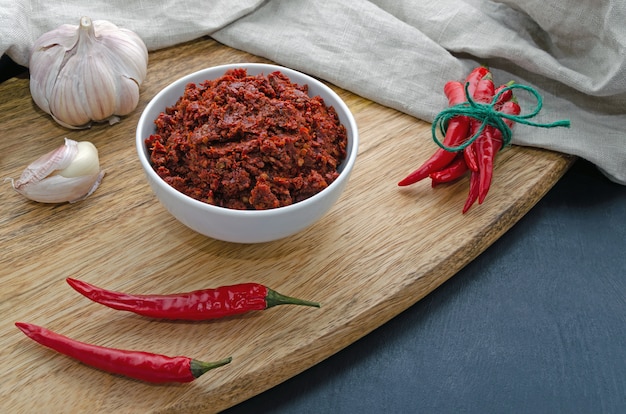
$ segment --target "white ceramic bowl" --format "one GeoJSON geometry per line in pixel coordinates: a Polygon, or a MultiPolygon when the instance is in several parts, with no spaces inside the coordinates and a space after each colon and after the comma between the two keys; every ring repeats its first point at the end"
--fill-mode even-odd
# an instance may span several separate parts
{"type": "Polygon", "coordinates": [[[141,115],[136,132],[136,146],[139,158],[149,183],[157,198],[173,216],[185,225],[199,233],[220,240],[239,243],[255,243],[272,241],[292,235],[310,226],[328,212],[342,193],[347,183],[356,159],[358,146],[358,132],[356,123],[348,107],[334,91],[319,81],[307,75],[285,67],[265,64],[249,63],[242,63],[212,67],[190,74],[179,79],[162,90],[150,101],[141,115]],[[327,105],[335,108],[341,122],[346,128],[348,141],[346,158],[339,167],[340,174],[337,179],[322,191],[307,199],[288,206],[265,210],[236,210],[216,206],[196,200],[178,191],[163,181],[153,169],[149,161],[149,154],[145,144],[145,139],[155,132],[154,121],[166,107],[174,105],[183,94],[186,85],[191,82],[199,83],[205,80],[221,77],[226,71],[235,68],[245,68],[250,76],[262,73],[267,75],[277,70],[288,76],[292,83],[307,84],[310,96],[321,96],[327,105]]]}

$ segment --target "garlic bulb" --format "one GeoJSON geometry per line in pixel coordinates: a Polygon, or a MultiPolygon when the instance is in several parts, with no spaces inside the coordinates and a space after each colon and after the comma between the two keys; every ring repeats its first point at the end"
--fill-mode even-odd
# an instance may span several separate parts
{"type": "Polygon", "coordinates": [[[45,203],[75,202],[84,199],[95,191],[99,185],[104,175],[104,171],[100,169],[97,149],[92,143],[85,141],[79,142],[66,138],[64,145],[40,157],[28,166],[17,180],[10,179],[13,187],[17,192],[34,201],[45,203]]]}
{"type": "Polygon", "coordinates": [[[51,115],[60,124],[66,127],[76,129],[89,127],[92,121],[100,122],[108,120],[111,125],[119,120],[119,116],[127,115],[135,109],[139,100],[139,87],[147,75],[148,52],[145,44],[137,34],[129,30],[120,28],[110,22],[102,20],[93,21],[88,17],[81,17],[79,26],[71,25],[64,25],[44,34],[35,41],[29,63],[30,75],[30,90],[34,101],[42,110],[51,115]]]}

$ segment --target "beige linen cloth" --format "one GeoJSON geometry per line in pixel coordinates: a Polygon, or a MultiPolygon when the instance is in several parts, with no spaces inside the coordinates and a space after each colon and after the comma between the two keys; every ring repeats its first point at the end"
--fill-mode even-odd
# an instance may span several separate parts
{"type": "MultiPolygon", "coordinates": [[[[31,44],[43,33],[65,23],[77,24],[82,15],[106,20],[139,33],[151,51],[207,35],[226,45],[268,58],[278,63],[319,77],[367,98],[430,122],[447,103],[442,91],[446,80],[461,80],[477,64],[486,64],[491,68],[497,83],[514,82],[535,87],[544,98],[544,108],[534,121],[547,123],[563,119],[571,120],[571,128],[545,129],[516,125],[513,136],[513,144],[539,147],[576,155],[591,161],[613,181],[626,185],[626,3],[622,0],[370,0],[205,0],[89,0],[0,0],[0,53],[5,53],[18,63],[27,66],[31,44]]],[[[522,91],[521,104],[529,111],[535,102],[522,91]]]]}

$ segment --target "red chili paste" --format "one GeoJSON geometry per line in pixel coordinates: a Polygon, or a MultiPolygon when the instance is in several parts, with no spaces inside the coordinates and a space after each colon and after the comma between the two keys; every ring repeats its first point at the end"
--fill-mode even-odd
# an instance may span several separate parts
{"type": "Polygon", "coordinates": [[[278,71],[267,75],[248,75],[245,69],[229,70],[219,79],[189,84],[175,105],[168,108],[155,119],[156,133],[145,140],[151,152],[151,162],[156,172],[171,186],[193,198],[218,206],[236,209],[268,209],[289,205],[308,198],[324,189],[338,177],[337,167],[346,157],[347,134],[333,107],[327,107],[321,97],[308,97],[308,85],[293,84],[285,75],[278,71]]]}

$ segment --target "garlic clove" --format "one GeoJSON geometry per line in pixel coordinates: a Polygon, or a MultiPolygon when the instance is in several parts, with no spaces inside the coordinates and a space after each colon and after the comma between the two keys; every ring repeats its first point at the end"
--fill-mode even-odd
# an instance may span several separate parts
{"type": "Polygon", "coordinates": [[[40,51],[46,51],[43,53],[33,51],[31,57],[37,64],[29,64],[30,80],[30,88],[33,99],[38,106],[47,113],[50,113],[49,103],[49,99],[54,89],[56,82],[56,77],[49,74],[59,73],[65,60],[65,54],[73,48],[77,40],[77,32],[75,26],[65,24],[60,26],[53,31],[48,32],[42,35],[37,41],[37,46],[40,51]],[[36,59],[32,57],[36,52],[36,59]]]}
{"type": "MultiPolygon", "coordinates": [[[[116,105],[118,88],[118,83],[122,78],[104,65],[97,64],[98,61],[102,62],[106,61],[108,57],[104,50],[97,51],[94,49],[95,54],[88,59],[81,61],[81,69],[84,80],[82,91],[82,96],[85,98],[83,104],[88,108],[88,112],[91,119],[97,122],[106,121],[113,113],[117,113],[118,109],[116,105]]],[[[132,93],[139,94],[138,89],[132,93]]]]}
{"type": "Polygon", "coordinates": [[[72,161],[67,167],[57,170],[54,174],[69,178],[98,174],[100,171],[98,156],[98,152],[95,146],[90,142],[86,141],[76,142],[77,151],[72,161]]]}
{"type": "MultiPolygon", "coordinates": [[[[60,124],[66,127],[74,129],[81,128],[89,124],[91,119],[84,95],[82,86],[80,82],[76,82],[69,76],[70,70],[62,72],[57,81],[56,87],[53,89],[49,99],[50,115],[60,124]]],[[[75,61],[70,63],[66,64],[66,68],[71,68],[79,62],[75,61]]]]}
{"type": "Polygon", "coordinates": [[[118,57],[123,56],[123,59],[112,59],[111,64],[115,65],[117,70],[124,77],[132,80],[139,86],[147,76],[147,64],[148,56],[146,47],[141,38],[135,33],[129,30],[124,30],[109,22],[104,20],[97,20],[93,23],[96,28],[102,45],[109,52],[111,57],[118,57]]]}
{"type": "Polygon", "coordinates": [[[87,197],[97,189],[105,173],[100,168],[97,148],[90,142],[79,142],[66,138],[64,145],[40,157],[28,166],[17,180],[11,180],[13,188],[19,193],[34,201],[45,203],[77,202],[87,197]]]}
{"type": "Polygon", "coordinates": [[[129,78],[124,78],[119,81],[118,86],[118,92],[116,98],[116,108],[118,109],[118,113],[122,114],[126,114],[132,112],[137,106],[139,102],[139,98],[138,87],[137,83],[133,80],[129,78]]]}
{"type": "Polygon", "coordinates": [[[68,202],[72,203],[83,200],[94,192],[99,185],[104,175],[104,171],[96,174],[69,178],[58,175],[50,176],[39,182],[19,189],[15,187],[16,191],[33,201],[44,203],[59,203],[68,202]]]}

